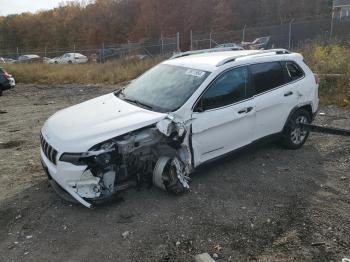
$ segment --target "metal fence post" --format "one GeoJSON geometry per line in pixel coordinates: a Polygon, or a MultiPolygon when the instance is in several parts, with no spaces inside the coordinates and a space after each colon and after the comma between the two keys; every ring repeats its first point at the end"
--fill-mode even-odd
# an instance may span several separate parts
{"type": "Polygon", "coordinates": [[[292,45],[292,23],[294,22],[294,18],[290,21],[289,26],[289,49],[291,49],[292,45]]]}
{"type": "Polygon", "coordinates": [[[105,46],[103,42],[102,47],[102,61],[104,64],[105,60],[105,46]]]}
{"type": "Polygon", "coordinates": [[[212,46],[212,32],[210,32],[209,38],[210,36],[209,42],[210,40],[210,45],[209,46],[211,50],[212,46]]]}
{"type": "Polygon", "coordinates": [[[245,42],[245,34],[247,25],[245,24],[243,29],[242,42],[245,42]]]}
{"type": "Polygon", "coordinates": [[[192,52],[193,48],[193,33],[191,29],[190,34],[190,49],[192,52]]]}
{"type": "Polygon", "coordinates": [[[19,56],[19,48],[17,46],[16,50],[17,54],[17,60],[19,56]]]}
{"type": "Polygon", "coordinates": [[[334,11],[335,12],[333,8],[332,13],[331,23],[330,34],[330,41],[332,38],[333,34],[334,20],[334,13],[335,15],[334,11]]]}
{"type": "Polygon", "coordinates": [[[164,56],[164,43],[163,36],[161,33],[161,55],[164,56]]]}
{"type": "Polygon", "coordinates": [[[177,51],[180,51],[180,34],[178,31],[176,35],[177,41],[177,51]]]}

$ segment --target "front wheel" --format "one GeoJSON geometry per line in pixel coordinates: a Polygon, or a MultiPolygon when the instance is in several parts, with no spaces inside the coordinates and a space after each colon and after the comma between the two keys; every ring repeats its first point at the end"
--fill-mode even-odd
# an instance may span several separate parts
{"type": "Polygon", "coordinates": [[[285,148],[295,150],[301,148],[306,141],[309,135],[309,131],[306,130],[298,125],[301,123],[305,123],[307,124],[311,123],[311,118],[310,114],[307,110],[303,109],[299,109],[291,116],[283,132],[282,137],[282,143],[285,148]]]}

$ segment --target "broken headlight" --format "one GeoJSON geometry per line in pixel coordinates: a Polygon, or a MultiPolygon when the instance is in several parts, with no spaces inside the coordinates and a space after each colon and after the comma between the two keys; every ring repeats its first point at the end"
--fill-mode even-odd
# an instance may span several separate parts
{"type": "Polygon", "coordinates": [[[63,162],[67,162],[78,166],[83,166],[87,165],[91,167],[96,166],[105,167],[111,164],[113,158],[115,153],[116,148],[115,148],[113,143],[111,142],[105,142],[105,143],[95,146],[89,151],[85,153],[63,153],[59,160],[63,162]]]}
{"type": "Polygon", "coordinates": [[[73,165],[82,166],[86,165],[87,164],[83,162],[82,159],[83,154],[81,153],[63,153],[59,160],[63,162],[67,162],[73,164],[73,165]]]}

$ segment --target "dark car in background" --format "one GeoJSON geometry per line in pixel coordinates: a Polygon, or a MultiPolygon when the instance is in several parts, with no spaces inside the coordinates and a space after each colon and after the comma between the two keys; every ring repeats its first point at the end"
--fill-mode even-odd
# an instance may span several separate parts
{"type": "Polygon", "coordinates": [[[0,67],[0,96],[2,96],[2,92],[11,88],[15,87],[15,79],[4,69],[0,67]]]}

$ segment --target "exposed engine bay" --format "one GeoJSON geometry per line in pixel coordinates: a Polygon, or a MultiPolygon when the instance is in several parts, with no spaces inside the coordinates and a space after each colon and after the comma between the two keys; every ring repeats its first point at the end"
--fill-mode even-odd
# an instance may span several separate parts
{"type": "Polygon", "coordinates": [[[70,185],[82,199],[76,199],[86,206],[92,207],[86,203],[100,201],[110,198],[117,193],[131,187],[139,187],[143,184],[156,186],[163,190],[176,194],[180,194],[189,189],[189,175],[192,170],[191,157],[191,153],[188,144],[189,135],[183,123],[175,123],[172,119],[166,118],[155,125],[149,126],[112,139],[101,143],[93,147],[87,152],[80,154],[62,154],[60,161],[72,163],[79,166],[87,166],[79,181],[73,181],[70,185]]]}

